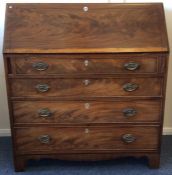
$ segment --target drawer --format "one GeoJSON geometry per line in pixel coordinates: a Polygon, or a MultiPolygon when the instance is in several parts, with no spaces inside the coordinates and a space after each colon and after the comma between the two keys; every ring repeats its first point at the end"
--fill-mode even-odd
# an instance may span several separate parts
{"type": "Polygon", "coordinates": [[[11,92],[13,97],[61,97],[66,98],[75,97],[102,97],[125,96],[161,96],[161,78],[117,78],[91,79],[80,79],[82,78],[74,79],[43,79],[45,78],[39,79],[26,79],[20,78],[18,79],[11,79],[11,92]]]}
{"type": "Polygon", "coordinates": [[[71,152],[77,151],[77,152],[81,151],[82,152],[87,151],[91,151],[96,150],[94,151],[117,150],[131,151],[142,150],[154,150],[158,148],[159,134],[158,127],[146,126],[136,126],[132,127],[126,126],[119,126],[117,127],[59,127],[39,127],[23,128],[19,128],[15,129],[15,139],[17,152],[18,154],[31,153],[40,153],[71,152]]]}
{"type": "Polygon", "coordinates": [[[14,101],[13,104],[14,124],[20,123],[25,124],[31,123],[33,124],[40,123],[50,123],[69,124],[92,123],[109,123],[122,122],[126,123],[135,122],[159,122],[160,118],[161,110],[161,101],[155,100],[132,100],[128,101],[121,101],[111,102],[105,101],[101,102],[91,101],[62,101],[58,102],[50,101],[14,101]]]}
{"type": "Polygon", "coordinates": [[[158,73],[158,58],[154,56],[142,56],[134,55],[129,56],[123,55],[119,56],[111,55],[110,56],[104,55],[98,55],[94,56],[86,55],[52,55],[30,56],[22,56],[18,55],[20,56],[10,59],[14,62],[16,74],[44,75],[47,74],[104,74],[127,73],[158,73]]]}

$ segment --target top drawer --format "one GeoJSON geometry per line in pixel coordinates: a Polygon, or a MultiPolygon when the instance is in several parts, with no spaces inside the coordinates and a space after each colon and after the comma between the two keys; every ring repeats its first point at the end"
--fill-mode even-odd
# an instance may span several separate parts
{"type": "Polygon", "coordinates": [[[148,56],[144,55],[122,55],[118,54],[118,55],[111,54],[81,55],[74,54],[70,55],[65,55],[62,54],[60,55],[17,55],[11,59],[14,70],[13,71],[17,74],[40,75],[66,74],[118,74],[122,74],[149,73],[157,73],[158,71],[159,60],[158,60],[157,56],[149,55],[148,56]]]}

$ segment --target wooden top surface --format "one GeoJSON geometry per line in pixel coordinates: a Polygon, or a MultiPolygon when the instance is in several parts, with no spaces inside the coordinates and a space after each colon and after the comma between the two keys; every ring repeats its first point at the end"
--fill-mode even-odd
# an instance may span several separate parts
{"type": "Polygon", "coordinates": [[[165,21],[162,3],[142,4],[114,4],[110,3],[108,4],[7,4],[4,43],[4,53],[109,53],[132,52],[169,52],[165,21]],[[88,7],[88,11],[83,10],[84,7],[88,7]]]}

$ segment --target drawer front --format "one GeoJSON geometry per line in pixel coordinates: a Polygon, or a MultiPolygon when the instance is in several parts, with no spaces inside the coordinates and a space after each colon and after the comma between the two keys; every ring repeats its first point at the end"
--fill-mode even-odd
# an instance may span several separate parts
{"type": "Polygon", "coordinates": [[[98,58],[93,58],[90,56],[73,56],[67,55],[69,56],[63,55],[50,56],[42,55],[44,56],[39,56],[35,57],[31,56],[22,56],[24,57],[19,56],[11,60],[15,62],[16,73],[19,74],[32,74],[36,75],[55,74],[104,74],[127,73],[157,73],[158,71],[158,58],[156,57],[152,57],[132,56],[128,57],[124,56],[117,57],[113,56],[112,58],[105,58],[108,56],[95,56],[98,58]]]}
{"type": "Polygon", "coordinates": [[[14,121],[16,124],[19,123],[25,124],[30,123],[57,123],[62,124],[60,123],[68,124],[91,123],[109,123],[122,122],[126,123],[133,122],[159,122],[160,118],[161,110],[161,101],[149,100],[132,100],[128,101],[110,102],[106,102],[85,101],[87,102],[79,101],[64,101],[60,102],[44,101],[14,101],[13,104],[14,121]]]}
{"type": "Polygon", "coordinates": [[[73,128],[71,127],[67,127],[59,128],[55,127],[17,128],[15,131],[15,137],[16,147],[18,154],[39,152],[45,153],[66,152],[64,153],[75,151],[93,150],[97,151],[106,150],[131,150],[129,151],[156,149],[158,148],[158,137],[159,133],[158,131],[158,127],[145,126],[143,127],[139,126],[133,127],[128,127],[90,127],[86,128],[82,127],[77,127],[73,128]]]}
{"type": "Polygon", "coordinates": [[[78,79],[11,79],[11,92],[13,97],[69,97],[103,97],[124,96],[161,96],[161,78],[117,78],[95,79],[78,79]]]}

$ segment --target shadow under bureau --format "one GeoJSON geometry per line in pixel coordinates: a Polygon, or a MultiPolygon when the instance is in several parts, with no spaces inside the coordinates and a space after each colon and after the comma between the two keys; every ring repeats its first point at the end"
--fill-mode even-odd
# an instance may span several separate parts
{"type": "Polygon", "coordinates": [[[129,156],[140,157],[147,156],[150,168],[159,168],[161,138],[163,121],[166,81],[169,49],[162,3],[138,4],[111,4],[7,4],[4,40],[4,55],[11,126],[13,145],[15,171],[23,171],[28,159],[54,158],[68,160],[103,160],[129,156]]]}

